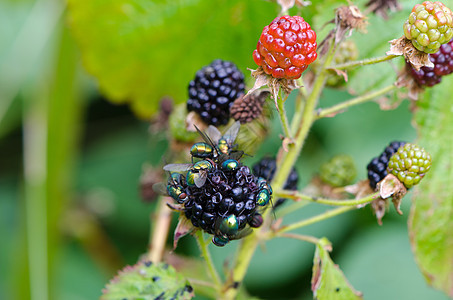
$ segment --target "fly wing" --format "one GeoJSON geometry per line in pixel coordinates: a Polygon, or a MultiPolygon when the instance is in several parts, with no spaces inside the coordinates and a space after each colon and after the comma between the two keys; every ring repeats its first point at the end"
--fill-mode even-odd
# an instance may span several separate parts
{"type": "Polygon", "coordinates": [[[231,241],[232,240],[240,239],[252,233],[253,232],[252,228],[248,227],[245,228],[239,231],[234,235],[228,235],[228,237],[231,241]]]}
{"type": "Polygon", "coordinates": [[[195,184],[198,188],[202,187],[205,183],[207,178],[207,172],[203,171],[202,171],[198,173],[199,175],[194,178],[194,182],[195,184]]]}
{"type": "Polygon", "coordinates": [[[219,143],[218,142],[222,135],[221,133],[215,126],[211,125],[207,128],[206,133],[209,138],[215,143],[219,143]]]}
{"type": "Polygon", "coordinates": [[[240,129],[240,123],[241,122],[237,121],[235,123],[230,126],[223,136],[227,141],[229,145],[232,145],[236,138],[240,129]]]}
{"type": "Polygon", "coordinates": [[[163,167],[163,168],[165,171],[178,172],[182,172],[187,171],[194,165],[190,164],[168,164],[163,167]]]}
{"type": "Polygon", "coordinates": [[[210,145],[215,149],[216,147],[216,145],[210,137],[211,136],[209,136],[205,133],[200,130],[196,125],[195,127],[197,131],[203,139],[204,141],[210,145]]]}
{"type": "Polygon", "coordinates": [[[161,195],[168,196],[167,189],[167,185],[165,183],[161,182],[159,183],[155,183],[152,187],[153,190],[157,193],[161,195]]]}

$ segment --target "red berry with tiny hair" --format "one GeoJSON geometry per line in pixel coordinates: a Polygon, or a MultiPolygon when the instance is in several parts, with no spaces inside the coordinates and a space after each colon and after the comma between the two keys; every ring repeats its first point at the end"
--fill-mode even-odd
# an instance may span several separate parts
{"type": "Polygon", "coordinates": [[[262,67],[264,72],[276,78],[294,79],[298,79],[306,69],[317,57],[316,48],[317,50],[316,33],[311,28],[309,24],[300,16],[284,16],[275,18],[269,25],[264,27],[263,31],[257,44],[257,48],[253,53],[253,58],[256,64],[262,67]]]}

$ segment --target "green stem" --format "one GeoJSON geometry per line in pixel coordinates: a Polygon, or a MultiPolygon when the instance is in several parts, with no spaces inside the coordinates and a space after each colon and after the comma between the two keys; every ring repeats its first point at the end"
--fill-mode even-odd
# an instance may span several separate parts
{"type": "Polygon", "coordinates": [[[208,249],[209,242],[208,244],[203,237],[203,233],[201,230],[197,230],[196,235],[196,239],[203,257],[205,260],[207,267],[212,279],[214,280],[214,283],[218,289],[221,285],[221,281],[213,263],[212,258],[208,249]]]}
{"type": "Polygon", "coordinates": [[[321,214],[308,219],[285,226],[278,230],[277,233],[278,234],[284,233],[290,231],[310,225],[330,218],[348,211],[352,210],[356,208],[355,206],[344,206],[346,207],[341,207],[330,210],[325,212],[321,214]]]}
{"type": "Polygon", "coordinates": [[[318,119],[326,117],[330,115],[333,115],[340,112],[345,109],[371,100],[379,96],[387,93],[398,88],[392,84],[374,92],[363,95],[335,105],[329,108],[318,110],[317,115],[318,119]]]}
{"type": "Polygon", "coordinates": [[[307,195],[292,191],[288,191],[282,190],[284,191],[275,192],[275,196],[280,198],[287,198],[297,200],[303,200],[327,205],[342,206],[355,206],[369,203],[378,197],[379,197],[379,193],[374,193],[362,198],[356,199],[339,200],[335,199],[331,199],[319,198],[307,195]]]}
{"type": "Polygon", "coordinates": [[[279,237],[281,237],[295,239],[312,243],[316,245],[319,243],[319,239],[311,236],[303,235],[292,233],[279,233],[274,236],[279,237]]]}
{"type": "Polygon", "coordinates": [[[380,57],[379,57],[361,60],[359,61],[354,61],[336,65],[330,66],[328,69],[332,70],[337,69],[337,70],[342,69],[348,69],[359,66],[369,65],[387,61],[392,59],[396,57],[398,57],[398,55],[388,55],[380,57]]]}
{"type": "Polygon", "coordinates": [[[305,87],[300,87],[299,92],[296,97],[296,101],[295,112],[292,119],[291,125],[291,129],[292,135],[294,135],[301,121],[302,116],[305,105],[306,94],[305,87]]]}
{"type": "Polygon", "coordinates": [[[284,133],[285,137],[291,139],[292,135],[290,130],[288,118],[286,112],[284,105],[285,100],[286,100],[288,96],[288,94],[284,100],[280,95],[279,98],[277,100],[278,110],[280,119],[284,133]]]}
{"type": "Polygon", "coordinates": [[[233,284],[236,282],[242,282],[254,253],[257,247],[259,240],[257,234],[255,233],[244,239],[242,241],[236,258],[233,275],[233,282],[229,282],[229,286],[226,286],[226,291],[223,299],[236,299],[238,288],[233,284]]]}
{"type": "Polygon", "coordinates": [[[297,210],[302,208],[311,203],[310,201],[296,201],[298,202],[294,202],[291,204],[281,208],[276,212],[277,218],[281,218],[297,210]]]}

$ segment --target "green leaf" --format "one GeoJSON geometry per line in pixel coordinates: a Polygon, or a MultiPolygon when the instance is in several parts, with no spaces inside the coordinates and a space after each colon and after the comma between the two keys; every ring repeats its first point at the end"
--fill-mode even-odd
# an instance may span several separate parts
{"type": "Polygon", "coordinates": [[[322,238],[317,245],[314,259],[312,283],[312,290],[315,299],[322,300],[327,299],[338,300],[345,299],[349,300],[354,299],[362,299],[360,292],[355,291],[344,276],[344,275],[337,265],[334,264],[329,255],[331,248],[330,242],[326,238],[322,238]]]}
{"type": "Polygon", "coordinates": [[[204,0],[162,0],[158,1],[140,0],[96,0],[88,1],[68,0],[70,25],[81,49],[85,66],[98,80],[101,88],[113,102],[120,103],[130,102],[135,113],[142,117],[148,117],[157,110],[160,98],[166,95],[173,97],[178,103],[187,100],[187,86],[197,70],[217,58],[234,61],[244,72],[247,67],[255,67],[252,57],[252,52],[255,47],[263,27],[271,22],[278,10],[277,4],[261,1],[224,0],[220,1],[204,0]]]}
{"type": "Polygon", "coordinates": [[[453,77],[444,77],[442,83],[434,88],[426,90],[423,98],[417,103],[419,108],[414,117],[419,130],[419,144],[429,152],[433,159],[431,170],[421,182],[415,191],[409,225],[411,242],[416,259],[428,283],[453,297],[453,184],[453,169],[451,165],[453,158],[453,113],[451,97],[453,90],[453,77]]]}
{"type": "Polygon", "coordinates": [[[192,288],[190,286],[181,274],[177,273],[173,267],[164,263],[154,264],[150,262],[146,262],[142,261],[133,266],[127,266],[118,273],[118,275],[109,282],[103,292],[100,300],[135,299],[145,300],[158,299],[191,299],[193,296],[192,288]]]}

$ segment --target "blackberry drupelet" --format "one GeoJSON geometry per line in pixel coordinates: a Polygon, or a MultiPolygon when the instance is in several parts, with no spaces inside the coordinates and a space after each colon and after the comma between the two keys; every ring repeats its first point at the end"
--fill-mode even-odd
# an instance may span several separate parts
{"type": "Polygon", "coordinates": [[[431,155],[422,148],[414,144],[407,143],[396,151],[391,157],[388,164],[387,172],[391,173],[397,177],[404,185],[408,189],[420,182],[420,181],[430,169],[431,165],[431,155]]]}
{"type": "Polygon", "coordinates": [[[446,44],[442,44],[438,52],[429,55],[430,61],[434,64],[434,68],[428,67],[423,67],[418,71],[413,68],[409,63],[406,63],[407,68],[410,70],[410,74],[418,84],[422,86],[426,86],[430,87],[440,83],[443,76],[451,74],[453,71],[453,40],[449,40],[451,41],[446,44]]]}
{"type": "Polygon", "coordinates": [[[234,63],[217,59],[197,72],[195,77],[189,84],[188,90],[189,94],[189,98],[187,102],[187,107],[188,111],[193,111],[199,114],[203,121],[214,126],[227,124],[230,117],[230,108],[235,100],[244,93],[245,86],[243,73],[238,69],[234,63]]]}
{"type": "Polygon", "coordinates": [[[388,174],[387,169],[390,157],[402,146],[406,144],[406,142],[400,141],[394,141],[389,144],[379,156],[372,159],[370,163],[367,166],[369,183],[371,188],[374,190],[376,189],[377,183],[384,179],[387,174],[388,174]]]}
{"type": "MultiPolygon", "coordinates": [[[[263,158],[253,166],[253,172],[255,176],[263,178],[270,182],[273,178],[275,173],[276,167],[276,161],[274,158],[266,157],[263,158]]],[[[297,190],[298,186],[299,176],[296,169],[293,167],[291,171],[285,184],[284,189],[289,190],[297,190]]],[[[281,198],[274,203],[274,207],[281,205],[286,199],[281,198]]]]}

